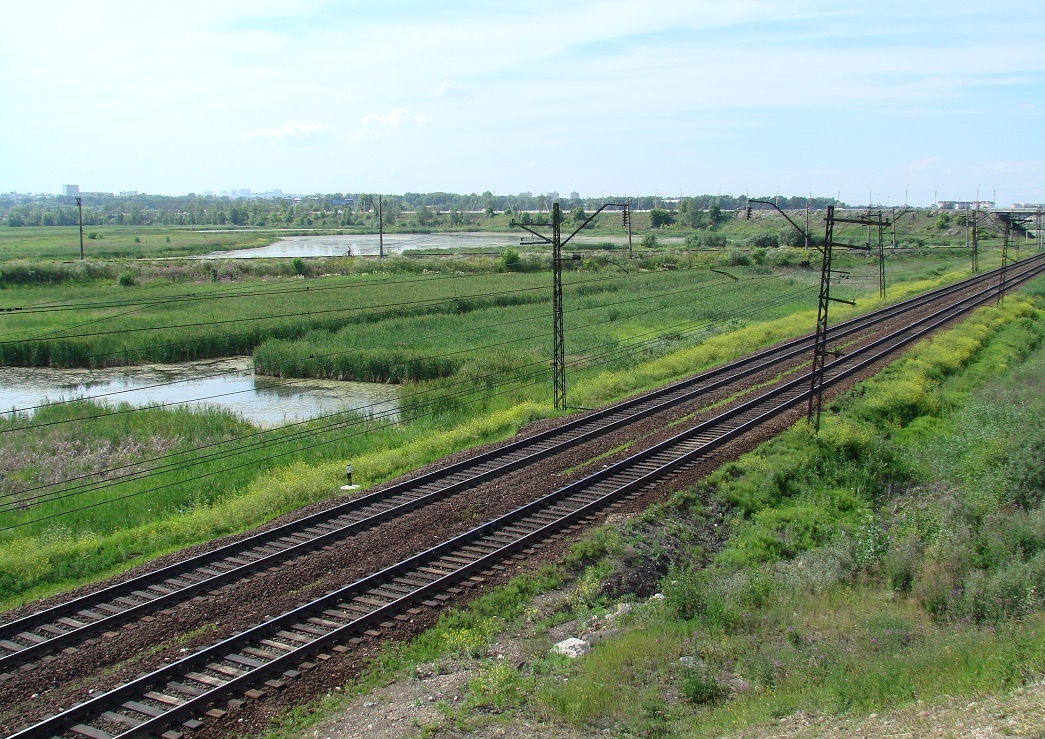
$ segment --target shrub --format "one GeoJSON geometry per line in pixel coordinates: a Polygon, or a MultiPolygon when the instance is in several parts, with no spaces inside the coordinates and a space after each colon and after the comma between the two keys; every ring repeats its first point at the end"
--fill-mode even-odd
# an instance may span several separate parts
{"type": "Polygon", "coordinates": [[[726,263],[731,266],[749,266],[753,263],[749,256],[739,249],[731,249],[728,253],[726,263]]]}
{"type": "Polygon", "coordinates": [[[713,704],[722,700],[728,695],[728,689],[723,686],[703,669],[687,669],[683,673],[679,688],[681,694],[694,704],[699,705],[713,704]]]}
{"type": "Polygon", "coordinates": [[[299,258],[294,258],[291,264],[293,271],[298,275],[307,277],[310,273],[310,269],[303,259],[299,258]]]}
{"type": "Polygon", "coordinates": [[[117,280],[118,284],[122,286],[130,286],[134,285],[136,281],[134,275],[130,272],[123,272],[118,275],[117,280]]]}
{"type": "Polygon", "coordinates": [[[781,230],[778,237],[779,245],[796,248],[805,246],[805,238],[803,234],[793,227],[788,227],[781,230]]]}
{"type": "Polygon", "coordinates": [[[520,267],[520,257],[517,250],[509,248],[502,251],[500,258],[500,266],[503,271],[517,271],[520,267]]]}
{"type": "Polygon", "coordinates": [[[653,248],[657,246],[657,239],[656,235],[651,233],[647,233],[642,237],[641,245],[645,248],[653,248]]]}
{"type": "Polygon", "coordinates": [[[776,233],[761,233],[753,236],[748,239],[748,245],[761,248],[776,248],[780,246],[780,240],[776,233]]]}

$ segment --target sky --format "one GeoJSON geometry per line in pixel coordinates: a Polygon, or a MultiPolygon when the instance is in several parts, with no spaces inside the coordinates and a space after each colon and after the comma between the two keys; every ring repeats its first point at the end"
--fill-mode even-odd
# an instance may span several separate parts
{"type": "Polygon", "coordinates": [[[657,3],[569,0],[498,3],[475,0],[277,1],[269,0],[34,2],[4,1],[0,13],[6,31],[0,49],[0,191],[58,193],[67,182],[88,190],[177,194],[245,188],[307,194],[319,192],[577,192],[586,197],[640,194],[680,195],[723,194],[837,196],[850,203],[927,205],[939,199],[996,198],[999,204],[1045,201],[1045,2],[993,1],[662,0],[657,3]]]}

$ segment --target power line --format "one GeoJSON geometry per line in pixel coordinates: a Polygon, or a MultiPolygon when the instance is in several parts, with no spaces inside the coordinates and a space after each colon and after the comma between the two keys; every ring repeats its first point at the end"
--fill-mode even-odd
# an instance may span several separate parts
{"type": "MultiPolygon", "coordinates": [[[[489,298],[546,290],[546,286],[540,285],[531,287],[502,291],[468,294],[463,296],[443,297],[393,303],[377,304],[319,310],[311,310],[295,313],[245,317],[162,326],[130,327],[117,330],[65,336],[51,337],[53,339],[75,339],[150,331],[207,327],[254,321],[281,320],[334,313],[356,312],[381,308],[390,308],[398,310],[405,306],[420,306],[465,300],[489,298]]],[[[569,283],[570,288],[577,285],[619,280],[629,276],[614,275],[590,280],[579,280],[569,283]]],[[[0,346],[18,345],[32,342],[37,339],[22,339],[15,341],[0,341],[0,346]]]]}
{"type": "MultiPolygon", "coordinates": [[[[18,413],[26,413],[40,409],[105,398],[132,392],[141,392],[187,382],[193,382],[239,374],[243,370],[230,370],[221,372],[103,393],[85,398],[74,398],[15,409],[18,413]]],[[[253,389],[245,389],[168,403],[152,404],[138,408],[123,409],[99,415],[70,418],[39,424],[0,429],[0,435],[8,433],[73,422],[93,418],[137,412],[148,409],[180,406],[253,391],[253,389]]],[[[648,294],[633,298],[571,309],[571,313],[605,308],[637,302],[668,297],[693,291],[692,285],[682,289],[669,292],[648,294]]],[[[443,332],[428,335],[429,337],[462,334],[547,318],[542,314],[523,318],[443,332]]],[[[364,349],[355,348],[309,356],[310,361],[349,354],[370,349],[396,346],[399,341],[369,346],[364,349]]],[[[415,360],[422,361],[499,346],[506,342],[497,344],[474,347],[442,354],[417,356],[415,360]]],[[[726,291],[739,288],[751,282],[774,279],[777,275],[753,277],[739,283],[726,283],[726,291]]],[[[649,310],[646,314],[708,299],[708,295],[701,295],[693,300],[649,310]]],[[[285,385],[291,385],[310,382],[312,378],[305,377],[295,380],[286,380],[285,385]]],[[[530,339],[546,337],[547,332],[523,338],[530,339]]],[[[584,324],[573,329],[585,328],[596,324],[584,324]]],[[[509,343],[518,343],[517,338],[509,343]]]]}
{"type": "MultiPolygon", "coordinates": [[[[274,443],[282,443],[304,439],[318,435],[322,431],[327,431],[348,425],[354,425],[367,422],[365,418],[348,422],[344,421],[339,421],[329,424],[326,428],[316,429],[305,429],[296,433],[298,438],[284,437],[276,438],[269,441],[259,442],[253,446],[237,450],[231,450],[227,452],[218,452],[202,459],[185,460],[190,464],[179,465],[180,463],[173,462],[163,467],[159,467],[149,471],[143,476],[137,476],[138,479],[169,471],[176,471],[208,462],[218,461],[259,449],[274,443]]],[[[634,343],[622,346],[617,342],[612,342],[590,348],[610,347],[607,351],[587,358],[580,359],[572,363],[593,364],[602,364],[611,359],[603,359],[599,362],[599,358],[612,358],[612,355],[621,351],[632,350],[640,346],[658,340],[655,338],[644,341],[634,342],[637,337],[653,334],[661,334],[668,329],[701,324],[700,328],[695,330],[704,330],[714,323],[710,321],[695,321],[664,328],[638,335],[627,340],[634,343]]],[[[115,480],[100,481],[106,483],[87,486],[85,485],[69,490],[57,491],[53,494],[47,494],[35,497],[27,502],[47,503],[73,496],[96,492],[121,483],[127,479],[134,479],[134,475],[127,475],[115,480]]],[[[5,504],[8,511],[15,510],[26,505],[27,500],[23,498],[17,502],[12,501],[5,504]]],[[[748,307],[730,318],[732,320],[741,315],[758,311],[765,305],[756,305],[748,307]]],[[[792,296],[777,296],[767,302],[774,304],[781,304],[790,300],[792,296]]],[[[144,494],[146,492],[153,492],[178,483],[175,482],[130,495],[144,494]]],[[[284,456],[312,447],[305,447],[276,455],[270,459],[284,456]]],[[[205,446],[179,452],[175,455],[187,454],[209,447],[205,446]]],[[[516,378],[507,378],[495,384],[513,383],[520,380],[516,378]]],[[[474,390],[466,389],[455,393],[456,396],[467,394],[474,390]]],[[[527,367],[542,364],[544,360],[540,360],[522,366],[527,367]]],[[[804,288],[794,291],[795,295],[808,291],[812,288],[804,288]]],[[[222,470],[227,471],[238,469],[245,465],[238,465],[222,470]]],[[[350,437],[341,437],[320,443],[324,444],[350,437]]],[[[422,395],[431,391],[427,389],[411,395],[422,395]]],[[[473,381],[470,380],[454,383],[454,385],[466,384],[473,381]]],[[[53,485],[37,487],[33,490],[44,489],[53,485]]],[[[495,376],[502,373],[491,373],[483,377],[495,376]]],[[[429,403],[441,402],[441,398],[436,398],[429,403]]],[[[231,440],[226,441],[207,446],[213,446],[227,443],[231,440]]],[[[27,525],[32,522],[24,522],[15,526],[27,525]]],[[[17,494],[8,493],[5,497],[12,497],[17,494]]],[[[249,438],[258,434],[241,437],[241,439],[249,438]]],[[[536,370],[537,374],[542,374],[545,370],[536,370]]],[[[22,491],[16,495],[24,495],[27,491],[22,491]]],[[[109,502],[114,502],[125,498],[118,498],[109,502]]],[[[72,479],[83,479],[87,475],[72,479]]],[[[82,509],[76,509],[68,512],[75,512],[82,509]]],[[[207,473],[205,476],[218,473],[207,473]]],[[[45,520],[50,517],[46,517],[38,520],[45,520]]],[[[161,461],[161,457],[154,461],[161,461]]],[[[498,393],[491,397],[504,393],[498,393]]],[[[480,400],[488,396],[483,396],[480,400]]]]}

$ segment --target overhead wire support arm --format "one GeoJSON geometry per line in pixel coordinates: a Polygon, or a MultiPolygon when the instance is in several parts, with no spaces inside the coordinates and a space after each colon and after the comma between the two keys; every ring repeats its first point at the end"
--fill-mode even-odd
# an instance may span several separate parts
{"type": "MultiPolygon", "coordinates": [[[[768,205],[772,207],[779,213],[805,238],[807,243],[813,244],[815,247],[815,242],[806,230],[800,226],[783,210],[773,201],[748,198],[747,202],[749,205],[753,203],[768,205]]],[[[823,251],[820,247],[817,248],[823,251]]]]}
{"type": "MultiPolygon", "coordinates": [[[[523,224],[512,220],[510,226],[522,228],[544,243],[551,244],[552,248],[553,294],[552,306],[553,310],[553,350],[552,354],[554,407],[558,411],[565,411],[567,407],[566,392],[563,305],[562,272],[562,247],[567,243],[605,209],[611,207],[630,207],[628,203],[605,203],[583,222],[570,236],[563,240],[561,236],[561,212],[559,202],[554,202],[552,209],[552,227],[553,233],[550,238],[523,224]]],[[[579,259],[579,255],[575,254],[572,259],[579,259]]]]}

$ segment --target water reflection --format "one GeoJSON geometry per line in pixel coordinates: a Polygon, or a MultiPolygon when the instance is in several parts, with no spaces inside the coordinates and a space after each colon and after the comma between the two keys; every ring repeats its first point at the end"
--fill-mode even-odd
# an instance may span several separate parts
{"type": "Polygon", "coordinates": [[[45,403],[81,398],[90,398],[109,404],[127,403],[136,407],[152,404],[170,404],[174,407],[210,406],[227,409],[259,427],[268,428],[342,411],[355,410],[369,416],[391,419],[398,417],[398,388],[381,384],[314,380],[288,380],[254,375],[249,357],[237,357],[177,364],[101,369],[0,368],[0,408],[5,415],[15,412],[32,413],[35,408],[45,403]]]}
{"type": "MultiPolygon", "coordinates": [[[[379,255],[380,250],[378,234],[349,235],[311,235],[286,237],[268,246],[248,249],[215,252],[198,258],[204,259],[235,259],[268,258],[361,256],[379,255]]],[[[386,234],[384,238],[384,250],[386,254],[400,253],[407,249],[483,248],[498,251],[509,245],[518,244],[518,234],[454,233],[434,233],[430,234],[386,234]]]]}

